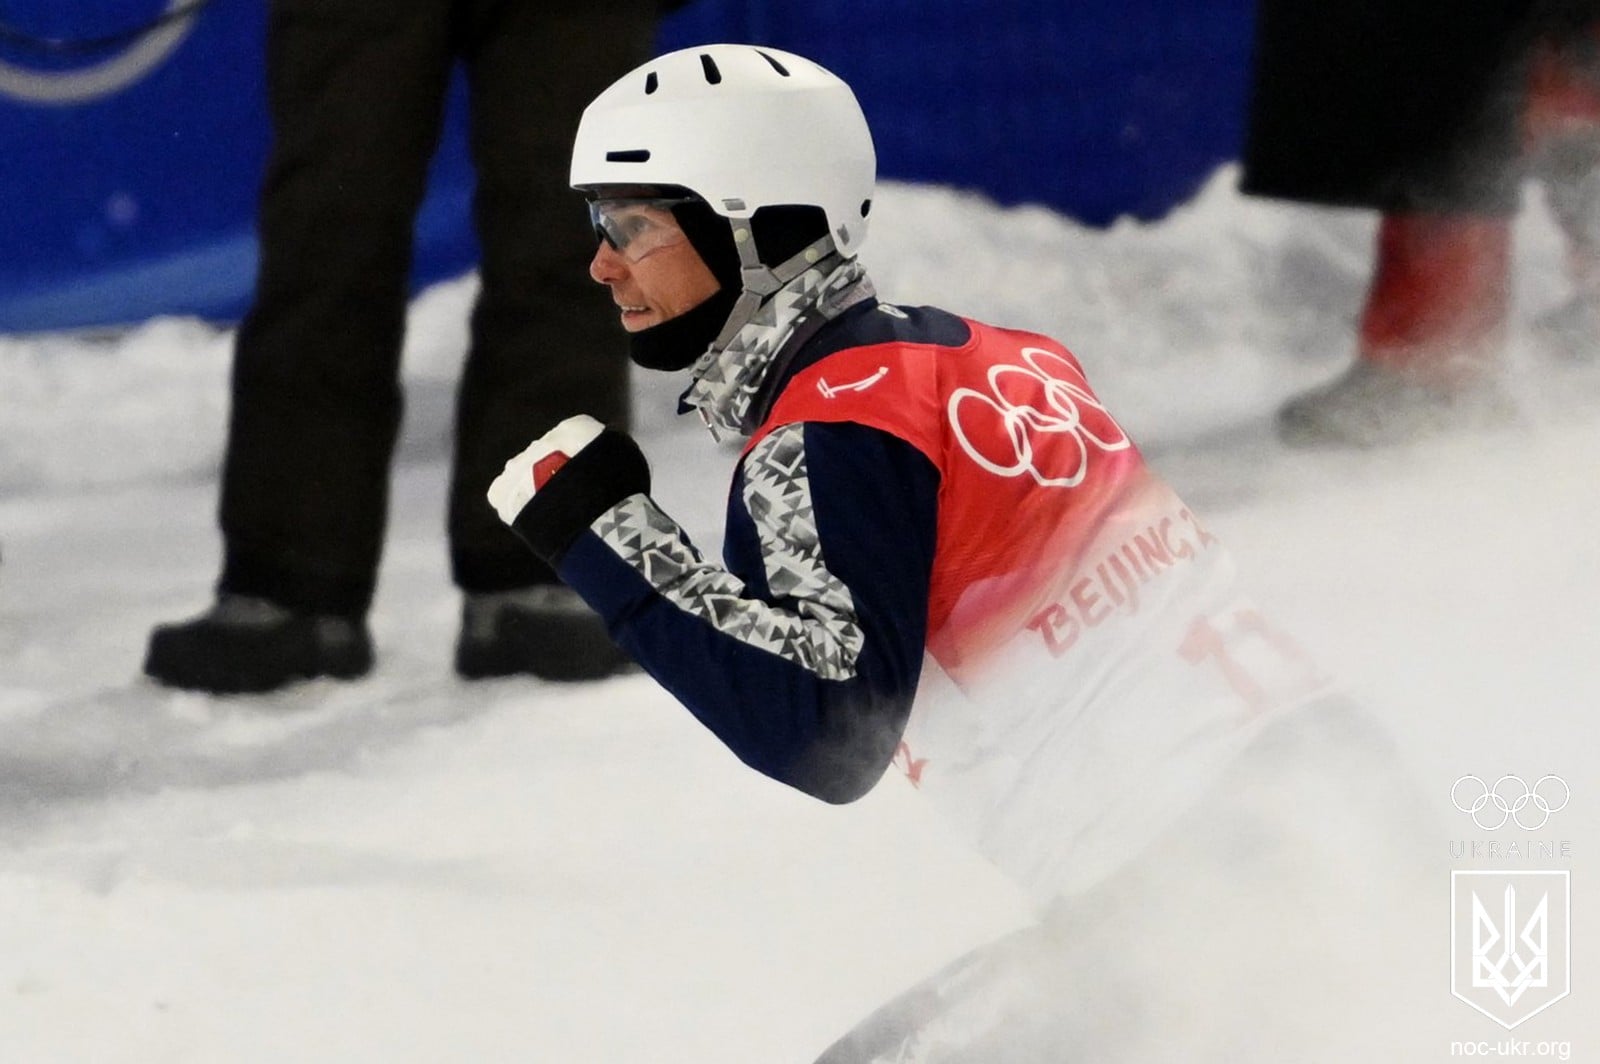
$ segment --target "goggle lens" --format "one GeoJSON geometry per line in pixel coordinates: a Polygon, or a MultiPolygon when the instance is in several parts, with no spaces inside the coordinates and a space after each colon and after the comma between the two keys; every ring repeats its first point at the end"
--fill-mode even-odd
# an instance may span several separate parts
{"type": "Polygon", "coordinates": [[[591,223],[597,236],[629,262],[634,263],[655,252],[682,242],[687,239],[671,212],[673,207],[686,201],[682,199],[601,199],[588,202],[591,223]]]}

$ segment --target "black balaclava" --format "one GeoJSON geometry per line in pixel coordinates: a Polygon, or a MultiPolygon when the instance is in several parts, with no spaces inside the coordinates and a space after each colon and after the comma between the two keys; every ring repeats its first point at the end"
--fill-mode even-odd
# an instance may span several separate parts
{"type": "MultiPolygon", "coordinates": [[[[629,334],[630,356],[634,363],[646,369],[669,371],[685,369],[694,363],[719,336],[742,292],[741,262],[729,222],[702,200],[690,200],[673,206],[673,214],[689,241],[721,286],[716,292],[691,310],[650,328],[629,334]]],[[[763,263],[770,266],[779,265],[827,233],[826,215],[820,208],[807,206],[778,206],[759,209],[751,220],[751,229],[763,263]]]]}
{"type": "Polygon", "coordinates": [[[629,334],[630,356],[634,363],[646,369],[665,371],[681,370],[693,364],[719,335],[742,291],[741,264],[728,221],[714,212],[703,200],[689,200],[672,207],[674,217],[692,245],[721,285],[716,292],[689,311],[649,328],[629,334]]]}

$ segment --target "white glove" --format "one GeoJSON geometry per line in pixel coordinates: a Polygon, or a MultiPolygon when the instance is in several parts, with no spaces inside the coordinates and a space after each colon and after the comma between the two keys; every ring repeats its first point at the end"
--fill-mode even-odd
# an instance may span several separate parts
{"type": "Polygon", "coordinates": [[[486,497],[504,523],[511,525],[525,506],[568,461],[604,431],[604,425],[590,415],[577,415],[564,420],[506,463],[502,472],[490,486],[486,497]]]}

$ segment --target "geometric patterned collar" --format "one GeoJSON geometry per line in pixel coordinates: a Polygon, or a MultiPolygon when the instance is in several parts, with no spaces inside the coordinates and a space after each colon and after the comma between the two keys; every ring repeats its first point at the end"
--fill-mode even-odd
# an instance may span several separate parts
{"type": "Polygon", "coordinates": [[[680,398],[679,413],[696,410],[715,439],[730,435],[749,436],[758,426],[756,400],[774,367],[786,361],[816,329],[845,310],[876,294],[858,259],[847,260],[831,268],[827,259],[793,278],[762,301],[725,344],[711,346],[694,365],[691,383],[680,398]]]}

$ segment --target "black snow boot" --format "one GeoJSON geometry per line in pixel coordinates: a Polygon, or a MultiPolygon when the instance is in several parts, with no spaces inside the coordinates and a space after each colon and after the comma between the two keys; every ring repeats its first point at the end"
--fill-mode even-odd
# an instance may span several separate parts
{"type": "Polygon", "coordinates": [[[143,672],[158,682],[174,688],[222,694],[270,692],[298,680],[325,676],[350,680],[367,674],[373,663],[371,637],[362,621],[341,617],[298,614],[262,598],[223,594],[211,609],[189,621],[156,627],[150,638],[143,672]]]}
{"type": "Polygon", "coordinates": [[[563,585],[542,585],[508,592],[467,594],[464,601],[462,625],[455,656],[455,671],[466,680],[524,674],[555,681],[580,681],[600,679],[631,669],[631,659],[612,642],[601,619],[569,588],[563,585]]]}

